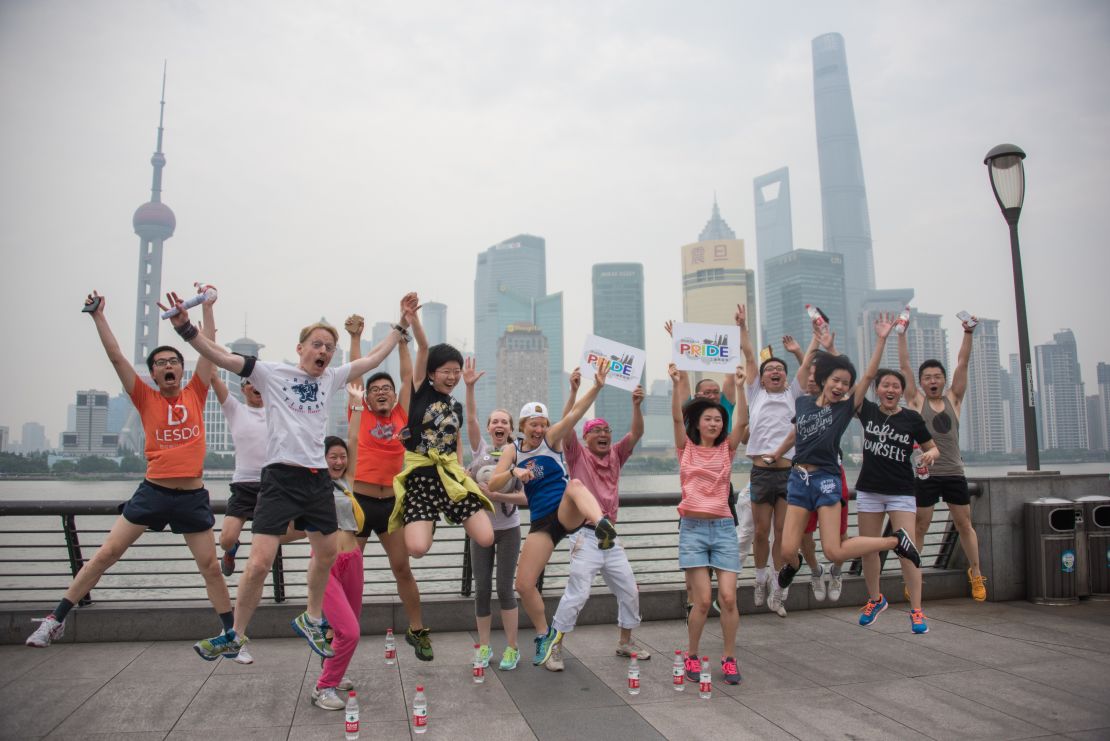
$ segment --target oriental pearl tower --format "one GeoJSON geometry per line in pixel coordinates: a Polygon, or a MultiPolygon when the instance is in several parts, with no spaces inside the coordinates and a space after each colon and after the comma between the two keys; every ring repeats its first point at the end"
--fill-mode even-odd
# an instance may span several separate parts
{"type": "Polygon", "coordinates": [[[158,345],[159,315],[155,304],[161,298],[161,277],[163,244],[174,234],[176,219],[172,210],[161,201],[162,173],[166,160],[162,151],[165,102],[164,98],[166,74],[164,67],[156,150],[151,157],[153,175],[150,201],[140,205],[133,215],[133,227],[140,240],[136,310],[136,325],[133,363],[145,373],[145,361],[151,350],[158,345]]]}

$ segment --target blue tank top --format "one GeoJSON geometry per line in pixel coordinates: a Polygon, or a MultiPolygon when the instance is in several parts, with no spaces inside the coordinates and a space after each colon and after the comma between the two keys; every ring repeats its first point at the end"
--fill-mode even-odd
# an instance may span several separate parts
{"type": "Polygon", "coordinates": [[[569,479],[567,470],[562,453],[552,450],[545,438],[537,448],[526,452],[521,449],[521,441],[516,441],[517,459],[516,466],[532,471],[534,478],[524,484],[524,491],[529,505],[531,521],[534,522],[557,511],[569,479]]]}

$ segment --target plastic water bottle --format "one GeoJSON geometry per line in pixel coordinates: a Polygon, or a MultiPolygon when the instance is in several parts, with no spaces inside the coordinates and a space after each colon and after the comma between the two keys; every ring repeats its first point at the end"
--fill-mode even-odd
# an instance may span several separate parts
{"type": "Polygon", "coordinates": [[[682,650],[676,650],[675,655],[672,672],[673,675],[672,680],[673,689],[677,692],[683,692],[685,687],[685,670],[682,650]]]}
{"type": "Polygon", "coordinates": [[[416,685],[416,693],[413,702],[413,732],[417,734],[422,734],[427,731],[428,713],[427,702],[423,685],[416,685]]]}
{"type": "Polygon", "coordinates": [[[810,304],[806,304],[805,309],[811,321],[815,323],[819,327],[820,327],[826,324],[825,319],[820,310],[815,306],[810,304]]]}
{"type": "MultiPolygon", "coordinates": [[[[217,297],[217,293],[216,289],[201,283],[197,282],[193,285],[198,289],[198,293],[185,299],[182,303],[186,309],[192,308],[200,304],[209,299],[213,299],[217,297]]],[[[174,306],[161,313],[161,318],[166,319],[178,315],[179,312],[176,306],[174,306]]]]}
{"type": "Polygon", "coordinates": [[[910,319],[911,311],[909,306],[905,306],[904,310],[900,313],[893,326],[893,330],[895,334],[901,334],[905,333],[910,319]]]}
{"type": "Polygon", "coordinates": [[[965,310],[961,310],[956,316],[962,323],[966,324],[969,329],[977,326],[978,322],[976,319],[965,310]]]}
{"type": "Polygon", "coordinates": [[[473,663],[472,671],[474,683],[479,684],[484,683],[485,679],[485,669],[481,657],[480,644],[474,644],[475,653],[473,663]]]}
{"type": "Polygon", "coordinates": [[[710,699],[712,694],[712,688],[711,673],[708,656],[703,656],[701,660],[699,684],[699,697],[702,699],[710,699]]]}
{"type": "Polygon", "coordinates": [[[916,478],[924,480],[929,478],[929,470],[923,461],[923,453],[920,449],[918,444],[915,443],[913,447],[912,459],[916,478]]]}
{"type": "Polygon", "coordinates": [[[396,664],[396,657],[397,657],[395,640],[392,628],[388,628],[385,641],[385,662],[388,667],[396,664]]]}
{"type": "Polygon", "coordinates": [[[637,653],[633,652],[630,659],[628,671],[628,691],[630,695],[638,695],[640,692],[640,672],[637,653]]]}
{"type": "Polygon", "coordinates": [[[345,735],[346,741],[356,741],[359,736],[359,707],[355,691],[350,691],[345,710],[345,735]]]}

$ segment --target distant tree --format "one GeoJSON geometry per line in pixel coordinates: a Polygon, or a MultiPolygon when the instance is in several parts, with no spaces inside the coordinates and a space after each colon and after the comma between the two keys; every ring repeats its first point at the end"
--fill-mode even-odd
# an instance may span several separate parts
{"type": "Polygon", "coordinates": [[[76,471],[79,473],[107,473],[118,472],[120,469],[118,464],[113,460],[96,456],[84,456],[76,463],[76,471]]]}
{"type": "Polygon", "coordinates": [[[46,473],[50,471],[46,461],[45,455],[37,454],[26,455],[4,452],[0,452],[0,473],[13,474],[25,474],[46,473]]]}
{"type": "Polygon", "coordinates": [[[208,452],[205,457],[204,466],[206,470],[233,470],[235,466],[234,456],[230,455],[224,455],[213,452],[208,452]]]}
{"type": "Polygon", "coordinates": [[[147,464],[145,459],[132,453],[125,453],[122,458],[119,464],[119,469],[121,472],[134,473],[142,473],[146,471],[147,464]]]}
{"type": "Polygon", "coordinates": [[[56,474],[62,475],[75,473],[77,470],[77,464],[71,460],[57,460],[52,467],[52,472],[56,474]]]}

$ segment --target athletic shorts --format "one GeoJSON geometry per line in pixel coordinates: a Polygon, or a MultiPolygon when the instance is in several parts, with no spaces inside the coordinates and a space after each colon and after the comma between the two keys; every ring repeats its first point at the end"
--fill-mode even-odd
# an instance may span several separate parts
{"type": "Polygon", "coordinates": [[[682,517],[679,524],[679,565],[681,569],[708,568],[737,573],[741,571],[738,534],[731,517],[707,519],[682,517]]]}
{"type": "Polygon", "coordinates": [[[547,533],[553,542],[555,547],[569,534],[578,532],[585,524],[585,523],[568,531],[558,519],[558,510],[553,512],[537,520],[533,520],[530,524],[528,534],[535,532],[547,533]]]}
{"type": "Polygon", "coordinates": [[[445,490],[436,466],[426,466],[412,471],[405,480],[405,495],[403,513],[403,523],[407,525],[413,522],[426,521],[437,522],[441,513],[449,523],[460,524],[483,508],[481,500],[475,495],[470,493],[459,501],[452,500],[445,490]]]}
{"type": "Polygon", "coordinates": [[[912,495],[890,495],[857,490],[857,512],[864,513],[905,512],[916,513],[916,498],[912,495]]]}
{"type": "Polygon", "coordinates": [[[931,476],[926,479],[915,479],[915,495],[918,508],[933,508],[942,498],[948,505],[970,505],[970,497],[966,479],[962,476],[931,476]]]}
{"type": "Polygon", "coordinates": [[[258,496],[261,486],[261,482],[234,482],[230,484],[231,495],[227,501],[225,516],[234,517],[245,520],[253,519],[258,496]]]}
{"type": "Polygon", "coordinates": [[[820,507],[833,506],[841,503],[842,484],[840,474],[821,471],[808,472],[805,468],[795,466],[789,474],[787,504],[798,506],[811,512],[816,512],[820,507]]]}
{"type": "Polygon", "coordinates": [[[778,469],[753,466],[750,475],[750,498],[753,503],[760,504],[774,505],[777,499],[785,499],[787,495],[787,485],[790,474],[791,468],[778,469]]]}
{"type": "Polygon", "coordinates": [[[357,493],[353,493],[364,514],[364,526],[355,535],[360,538],[369,538],[371,531],[380,537],[388,532],[389,520],[395,505],[396,496],[384,497],[374,497],[357,493]]]}
{"type": "Polygon", "coordinates": [[[176,490],[161,486],[149,480],[143,480],[129,500],[118,507],[121,514],[129,523],[145,526],[152,531],[162,531],[168,525],[174,534],[184,534],[208,531],[216,524],[206,488],[187,490],[176,490]]]}
{"type": "Polygon", "coordinates": [[[261,486],[251,531],[256,534],[281,535],[285,533],[290,522],[294,522],[294,529],[306,531],[317,531],[325,535],[335,532],[338,528],[332,482],[326,468],[313,469],[283,464],[269,464],[262,469],[261,486]]]}

